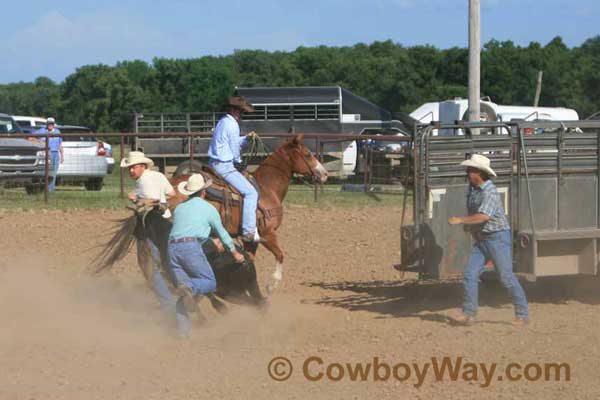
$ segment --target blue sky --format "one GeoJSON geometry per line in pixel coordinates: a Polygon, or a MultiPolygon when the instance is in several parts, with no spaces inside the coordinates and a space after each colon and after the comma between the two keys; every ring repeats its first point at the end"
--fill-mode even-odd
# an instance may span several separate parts
{"type": "MultiPolygon", "coordinates": [[[[257,0],[252,1],[174,0],[139,1],[135,0],[76,0],[32,1],[6,1],[3,7],[0,74],[0,83],[34,80],[37,76],[47,76],[56,81],[61,81],[79,66],[98,63],[113,65],[116,61],[139,59],[150,61],[155,57],[188,58],[210,55],[227,55],[238,49],[293,50],[299,46],[343,46],[389,39],[407,46],[428,44],[443,48],[467,45],[468,0],[325,0],[279,1],[257,0]]],[[[559,34],[569,46],[578,46],[586,39],[600,34],[600,0],[482,0],[482,40],[512,40],[518,44],[526,45],[531,41],[546,43],[559,34]]]]}

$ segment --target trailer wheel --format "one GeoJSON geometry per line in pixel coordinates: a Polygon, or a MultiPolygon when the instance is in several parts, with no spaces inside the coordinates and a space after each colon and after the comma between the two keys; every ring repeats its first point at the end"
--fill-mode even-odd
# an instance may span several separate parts
{"type": "Polygon", "coordinates": [[[182,162],[178,165],[173,175],[174,176],[189,175],[193,173],[201,172],[202,170],[203,164],[196,160],[190,160],[182,162]]]}

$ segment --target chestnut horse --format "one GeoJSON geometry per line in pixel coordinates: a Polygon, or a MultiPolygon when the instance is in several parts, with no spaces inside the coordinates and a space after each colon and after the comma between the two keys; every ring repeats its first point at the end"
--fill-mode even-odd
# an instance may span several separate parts
{"type": "MultiPolygon", "coordinates": [[[[288,140],[279,147],[261,163],[252,175],[256,182],[260,195],[257,212],[257,228],[263,245],[275,256],[276,262],[273,285],[267,285],[269,292],[282,280],[284,254],[279,245],[276,232],[282,223],[283,213],[282,203],[285,197],[294,174],[310,177],[313,181],[323,183],[327,180],[328,172],[303,143],[303,135],[300,134],[288,140]]],[[[207,193],[206,200],[215,206],[220,213],[224,226],[233,238],[240,235],[241,215],[241,201],[237,200],[230,201],[228,208],[224,200],[219,200],[207,193]]],[[[216,175],[211,174],[214,182],[209,191],[222,191],[225,195],[229,192],[239,193],[216,175]]],[[[254,258],[258,247],[258,243],[244,243],[244,248],[254,258]]],[[[188,179],[190,175],[180,175],[172,178],[171,182],[176,190],[179,183],[188,179]]],[[[185,196],[177,192],[177,196],[169,201],[171,209],[184,200],[185,196]]],[[[238,194],[237,199],[242,198],[238,194]]]]}

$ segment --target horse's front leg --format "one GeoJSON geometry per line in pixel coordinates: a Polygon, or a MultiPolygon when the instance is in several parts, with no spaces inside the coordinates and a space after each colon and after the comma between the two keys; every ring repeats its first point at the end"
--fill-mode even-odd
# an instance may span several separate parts
{"type": "Polygon", "coordinates": [[[261,239],[261,243],[275,256],[276,262],[275,270],[272,276],[274,281],[267,285],[267,292],[272,293],[274,289],[278,286],[282,279],[283,275],[283,265],[284,255],[278,243],[276,234],[273,232],[262,234],[261,239]]]}

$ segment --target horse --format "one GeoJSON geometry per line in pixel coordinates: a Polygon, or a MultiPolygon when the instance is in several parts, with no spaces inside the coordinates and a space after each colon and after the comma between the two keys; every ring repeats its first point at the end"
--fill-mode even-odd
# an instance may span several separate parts
{"type": "MultiPolygon", "coordinates": [[[[299,134],[287,140],[263,161],[259,165],[252,175],[246,175],[254,180],[258,188],[259,196],[257,211],[257,228],[261,238],[260,243],[274,255],[276,262],[275,270],[272,276],[274,281],[266,287],[270,293],[282,280],[283,272],[284,253],[279,245],[276,231],[281,226],[283,217],[283,201],[288,191],[292,178],[296,174],[311,178],[315,182],[326,183],[328,172],[307,147],[303,142],[303,135],[299,134]]],[[[204,166],[199,170],[191,171],[207,174],[214,182],[212,186],[208,188],[206,200],[215,206],[219,212],[224,226],[232,237],[237,237],[241,235],[241,214],[242,206],[241,195],[208,167],[204,166]]],[[[254,260],[258,247],[258,243],[244,243],[244,248],[254,260]]],[[[171,183],[176,189],[179,183],[188,179],[190,175],[173,176],[171,183]]],[[[185,200],[186,196],[178,192],[176,196],[170,201],[172,207],[185,200]]]]}
{"type": "MultiPolygon", "coordinates": [[[[163,217],[163,211],[155,204],[142,204],[136,206],[128,207],[134,212],[133,216],[121,220],[113,236],[103,248],[102,255],[94,265],[95,274],[109,269],[129,252],[135,242],[137,246],[138,265],[148,284],[152,278],[154,265],[151,259],[150,249],[147,243],[148,238],[158,248],[161,262],[161,272],[166,279],[173,292],[176,286],[175,279],[171,271],[168,258],[168,238],[172,225],[170,221],[163,217]]],[[[220,299],[226,300],[234,303],[251,305],[264,310],[267,305],[266,297],[262,294],[257,282],[257,276],[255,267],[252,257],[242,248],[236,245],[238,251],[244,255],[245,261],[241,263],[236,263],[229,252],[220,252],[212,240],[208,240],[203,245],[203,249],[215,275],[217,286],[216,292],[207,296],[215,309],[222,314],[227,311],[227,307],[220,299]]],[[[203,317],[199,315],[201,322],[203,317]]]]}

